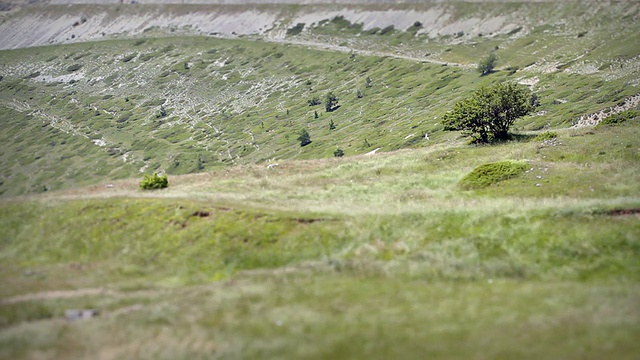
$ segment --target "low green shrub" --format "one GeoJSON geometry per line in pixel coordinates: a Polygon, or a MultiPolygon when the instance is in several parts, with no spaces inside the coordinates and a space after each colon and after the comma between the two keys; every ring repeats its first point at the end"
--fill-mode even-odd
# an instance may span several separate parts
{"type": "Polygon", "coordinates": [[[288,36],[294,36],[300,34],[303,30],[305,26],[305,23],[297,23],[294,27],[287,29],[286,34],[288,36]]]}
{"type": "Polygon", "coordinates": [[[479,189],[487,187],[498,182],[512,178],[524,173],[527,169],[527,163],[522,161],[513,161],[509,160],[492,163],[484,164],[477,167],[459,181],[458,186],[463,189],[479,189]]]}
{"type": "Polygon", "coordinates": [[[77,71],[82,68],[82,65],[80,64],[74,64],[67,67],[66,71],[67,70],[69,72],[73,72],[77,71]]]}
{"type": "Polygon", "coordinates": [[[540,134],[536,136],[533,140],[536,142],[542,142],[547,140],[551,140],[557,138],[558,134],[555,132],[550,131],[546,131],[546,132],[540,134]]]}
{"type": "Polygon", "coordinates": [[[137,53],[133,53],[133,54],[126,55],[125,57],[121,59],[121,62],[126,63],[132,60],[139,55],[137,53]]]}
{"type": "Polygon", "coordinates": [[[623,111],[616,114],[613,114],[603,119],[596,127],[600,127],[610,125],[617,125],[624,122],[628,121],[640,116],[640,111],[631,109],[629,110],[623,111]]]}
{"type": "Polygon", "coordinates": [[[391,25],[386,27],[379,32],[379,35],[385,35],[389,33],[391,33],[395,30],[393,25],[391,25]]]}
{"type": "Polygon", "coordinates": [[[303,147],[311,143],[313,141],[311,141],[309,133],[305,130],[302,130],[300,133],[299,137],[296,139],[300,141],[300,146],[303,147]]]}
{"type": "Polygon", "coordinates": [[[146,190],[156,189],[160,189],[168,187],[168,180],[166,175],[159,175],[156,173],[152,175],[145,174],[143,178],[140,183],[140,188],[146,190]]]}

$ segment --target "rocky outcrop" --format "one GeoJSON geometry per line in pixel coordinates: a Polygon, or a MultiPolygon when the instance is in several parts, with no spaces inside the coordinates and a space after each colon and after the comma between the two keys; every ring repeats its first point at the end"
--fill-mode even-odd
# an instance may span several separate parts
{"type": "MultiPolygon", "coordinates": [[[[501,5],[484,6],[468,2],[364,0],[309,0],[301,2],[309,6],[289,7],[288,3],[302,4],[297,0],[183,0],[49,0],[29,6],[19,5],[10,11],[0,13],[0,49],[12,49],[53,44],[93,41],[113,37],[150,35],[157,33],[211,35],[225,37],[252,35],[278,39],[285,38],[288,29],[298,24],[304,24],[304,30],[339,16],[353,24],[361,24],[363,30],[392,28],[403,31],[419,23],[417,34],[425,34],[432,38],[450,35],[456,39],[461,36],[471,39],[481,36],[491,36],[510,33],[518,36],[526,34],[531,28],[543,24],[564,24],[584,16],[590,19],[594,17],[594,11],[613,14],[640,13],[640,3],[619,3],[606,5],[581,3],[569,5],[561,4],[521,4],[516,7],[512,4],[502,10],[501,5]],[[577,15],[567,20],[562,15],[566,6],[571,6],[570,12],[577,15]]],[[[14,0],[13,5],[22,3],[14,0]]]]}
{"type": "Polygon", "coordinates": [[[614,106],[606,108],[600,111],[582,116],[575,121],[571,127],[572,128],[577,128],[591,126],[595,126],[599,124],[602,120],[611,115],[619,113],[627,110],[632,109],[640,105],[640,93],[626,99],[622,102],[614,106]]]}

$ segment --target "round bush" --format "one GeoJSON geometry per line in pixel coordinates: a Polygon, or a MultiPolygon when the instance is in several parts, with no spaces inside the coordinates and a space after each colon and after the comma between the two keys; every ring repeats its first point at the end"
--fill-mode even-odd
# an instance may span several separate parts
{"type": "Polygon", "coordinates": [[[491,185],[517,176],[525,172],[528,167],[526,162],[518,161],[503,161],[499,162],[484,164],[477,167],[459,181],[458,186],[463,189],[478,189],[487,187],[491,185]]]}
{"type": "Polygon", "coordinates": [[[166,175],[157,175],[159,174],[150,175],[146,174],[143,178],[140,183],[140,188],[145,190],[158,189],[164,188],[168,187],[168,180],[166,175]]]}

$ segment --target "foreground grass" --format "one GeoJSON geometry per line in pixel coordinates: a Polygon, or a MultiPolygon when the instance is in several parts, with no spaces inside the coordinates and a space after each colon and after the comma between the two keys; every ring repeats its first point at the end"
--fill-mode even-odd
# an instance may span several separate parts
{"type": "Polygon", "coordinates": [[[64,301],[41,301],[38,306],[53,317],[6,328],[0,332],[0,347],[3,357],[92,358],[220,358],[271,357],[294,358],[334,358],[345,359],[364,356],[378,359],[429,356],[440,358],[563,358],[567,359],[632,358],[638,352],[637,337],[640,332],[637,306],[638,288],[621,284],[512,281],[445,283],[386,276],[356,276],[337,273],[314,274],[302,273],[280,275],[264,274],[240,276],[233,280],[205,286],[166,290],[153,293],[130,293],[122,300],[100,296],[64,301]],[[56,319],[66,306],[83,307],[99,307],[105,311],[99,318],[71,323],[56,319]]]}
{"type": "Polygon", "coordinates": [[[312,161],[282,161],[276,166],[246,165],[204,174],[169,177],[170,188],[146,193],[138,188],[139,179],[3,201],[0,205],[0,346],[1,358],[212,358],[355,358],[412,358],[428,356],[440,358],[633,358],[638,352],[640,251],[638,133],[637,118],[617,126],[594,129],[560,130],[553,142],[515,141],[482,148],[455,143],[420,150],[312,161]],[[458,181],[479,165],[504,160],[526,161],[529,171],[470,192],[459,187],[458,181]],[[64,321],[65,309],[98,309],[102,315],[85,321],[64,321]]]}

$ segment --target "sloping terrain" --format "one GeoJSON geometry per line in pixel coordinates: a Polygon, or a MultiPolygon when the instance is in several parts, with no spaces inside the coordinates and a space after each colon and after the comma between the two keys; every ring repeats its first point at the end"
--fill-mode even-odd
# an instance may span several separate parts
{"type": "Polygon", "coordinates": [[[19,45],[11,39],[26,41],[23,45],[81,41],[74,44],[23,49],[0,52],[0,104],[7,120],[3,125],[2,182],[0,194],[11,195],[51,190],[154,171],[181,174],[215,169],[228,164],[265,163],[282,159],[331,157],[337,147],[349,155],[424,146],[451,140],[456,134],[443,134],[439,119],[453,103],[479,86],[507,80],[529,85],[539,96],[541,105],[537,114],[516,124],[518,132],[570,126],[581,116],[610,107],[638,93],[640,44],[631,40],[638,34],[637,4],[616,3],[611,6],[556,6],[552,4],[503,4],[488,8],[480,4],[393,5],[391,9],[366,7],[301,7],[250,7],[144,6],[107,7],[95,5],[28,7],[6,16],[2,23],[5,48],[19,45]],[[240,13],[248,11],[263,15],[280,25],[264,25],[261,36],[230,40],[184,34],[208,32],[197,26],[227,26],[217,15],[259,23],[240,13]],[[493,51],[498,55],[498,72],[482,78],[473,70],[476,62],[493,51]],[[322,105],[308,106],[313,97],[322,102],[329,91],[338,95],[340,107],[329,113],[322,105]],[[420,19],[420,25],[400,32],[383,25],[406,19],[420,19]],[[301,149],[296,137],[303,128],[310,132],[312,143],[301,149]],[[35,22],[49,35],[20,36],[35,22]],[[99,42],[81,42],[94,39],[98,31],[112,31],[99,42]],[[308,25],[292,33],[292,24],[304,22],[308,25]],[[163,25],[154,25],[149,21],[168,21],[163,25]]]}
{"type": "Polygon", "coordinates": [[[0,355],[5,358],[118,358],[129,356],[144,358],[222,358],[271,357],[350,358],[363,354],[371,358],[431,356],[445,358],[607,358],[632,359],[637,354],[640,329],[638,278],[640,274],[639,121],[640,116],[619,125],[560,131],[553,141],[516,142],[481,148],[446,143],[423,149],[337,159],[281,161],[278,166],[244,165],[196,175],[170,176],[170,188],[152,193],[139,190],[135,179],[6,201],[0,207],[0,283],[0,355]],[[462,190],[457,182],[479,164],[508,159],[528,164],[524,173],[473,191],[462,190]],[[91,316],[81,321],[72,315],[83,309],[91,316]]]}
{"type": "Polygon", "coordinates": [[[14,359],[209,359],[213,358],[450,359],[635,359],[640,351],[640,142],[638,2],[506,3],[471,2],[390,4],[379,1],[353,4],[273,5],[268,2],[224,6],[149,0],[155,4],[63,5],[2,6],[0,27],[0,121],[0,358],[14,359]],[[444,132],[441,118],[457,102],[481,86],[509,81],[529,86],[539,97],[537,112],[516,122],[509,141],[484,146],[472,145],[457,132],[444,132]],[[168,173],[169,188],[144,192],[138,185],[143,173],[168,173]],[[475,69],[477,62],[492,53],[499,57],[495,71],[483,77],[475,69]],[[327,110],[325,98],[331,92],[339,98],[337,106],[327,110]],[[308,130],[312,143],[301,147],[300,131],[308,130]]]}

